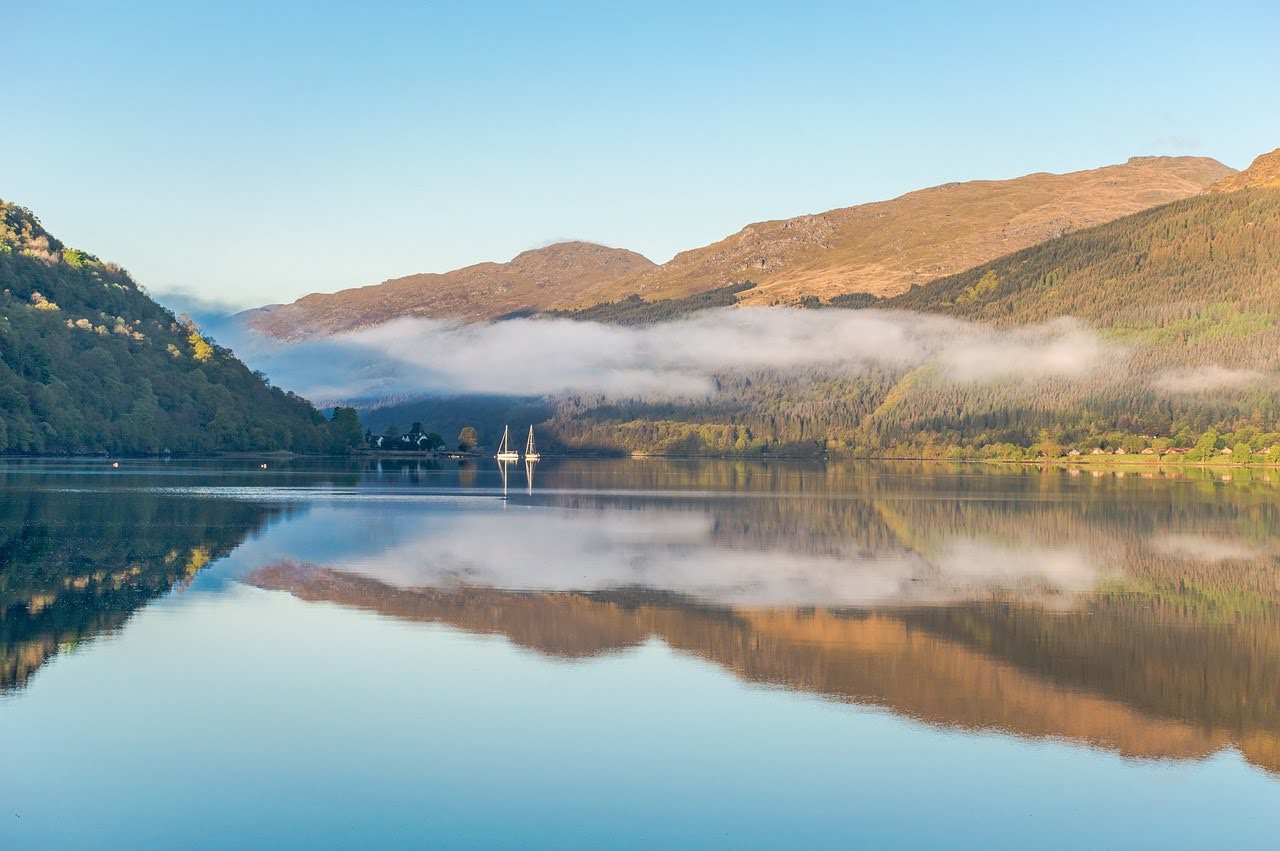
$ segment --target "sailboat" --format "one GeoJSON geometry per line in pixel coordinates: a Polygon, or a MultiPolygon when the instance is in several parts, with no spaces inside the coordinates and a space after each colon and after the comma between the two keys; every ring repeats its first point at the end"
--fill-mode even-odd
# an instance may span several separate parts
{"type": "Polygon", "coordinates": [[[526,462],[535,462],[540,460],[540,453],[538,453],[535,446],[533,426],[531,424],[530,428],[524,456],[526,462]]]}
{"type": "Polygon", "coordinates": [[[504,432],[501,443],[495,456],[498,461],[511,462],[520,461],[520,454],[510,448],[509,433],[509,427],[504,427],[504,432]]]}

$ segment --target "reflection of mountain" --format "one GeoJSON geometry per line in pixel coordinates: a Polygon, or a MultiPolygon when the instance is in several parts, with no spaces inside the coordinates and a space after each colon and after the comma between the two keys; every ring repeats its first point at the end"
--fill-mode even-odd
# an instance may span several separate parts
{"type": "Polygon", "coordinates": [[[55,654],[122,625],[137,609],[195,575],[201,568],[228,553],[276,509],[242,501],[202,499],[141,491],[105,491],[51,490],[16,487],[6,490],[0,498],[0,693],[24,687],[37,669],[55,654]]]}
{"type": "Polygon", "coordinates": [[[1280,642],[1271,610],[1257,612],[1244,623],[1214,625],[1193,608],[1172,606],[1152,610],[1147,599],[1102,597],[1096,614],[1065,615],[1040,609],[988,604],[853,613],[819,609],[759,610],[694,605],[675,597],[634,591],[529,593],[473,588],[406,588],[314,566],[282,562],[259,570],[248,579],[258,587],[287,591],[302,599],[330,601],[407,620],[444,623],[473,632],[505,635],[516,644],[557,656],[575,658],[633,646],[651,637],[722,665],[744,679],[811,692],[839,700],[874,705],[933,724],[970,729],[989,729],[1030,737],[1060,737],[1134,756],[1160,758],[1199,758],[1234,744],[1254,763],[1280,772],[1280,642]]]}

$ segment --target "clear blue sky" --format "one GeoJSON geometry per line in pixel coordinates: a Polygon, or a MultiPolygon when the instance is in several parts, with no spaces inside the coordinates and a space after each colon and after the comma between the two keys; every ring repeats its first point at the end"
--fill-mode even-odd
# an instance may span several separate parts
{"type": "Polygon", "coordinates": [[[7,97],[0,118],[0,196],[30,206],[63,240],[123,264],[156,293],[180,289],[246,306],[422,271],[440,271],[572,237],[640,250],[655,260],[722,237],[748,223],[879,199],[940,182],[1095,167],[1140,154],[1205,154],[1238,168],[1280,144],[1280,3],[1266,2],[989,4],[651,3],[77,3],[0,1],[0,45],[7,97]]]}

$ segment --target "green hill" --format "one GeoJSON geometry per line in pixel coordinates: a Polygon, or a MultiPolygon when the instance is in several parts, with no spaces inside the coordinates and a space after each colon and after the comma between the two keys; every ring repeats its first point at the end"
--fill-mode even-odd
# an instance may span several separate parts
{"type": "Polygon", "coordinates": [[[27,453],[129,453],[293,450],[308,453],[338,448],[349,436],[339,435],[306,400],[273,387],[231,354],[143,293],[123,269],[58,242],[27,209],[0,200],[0,451],[27,453]]]}

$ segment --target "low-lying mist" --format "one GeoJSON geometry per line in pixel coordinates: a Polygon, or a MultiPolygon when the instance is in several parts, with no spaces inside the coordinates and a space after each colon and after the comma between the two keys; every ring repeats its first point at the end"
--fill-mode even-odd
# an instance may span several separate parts
{"type": "Polygon", "coordinates": [[[628,327],[559,319],[532,318],[471,325],[442,320],[408,319],[327,339],[286,345],[238,330],[223,338],[251,365],[266,372],[274,382],[321,404],[392,397],[475,393],[525,395],[588,393],[657,399],[704,396],[714,390],[713,374],[737,370],[772,369],[855,373],[874,366],[908,369],[930,366],[957,383],[1084,378],[1118,364],[1125,351],[1071,318],[1009,331],[947,317],[878,310],[809,310],[789,308],[738,308],[702,312],[690,318],[650,326],[628,327]]]}

